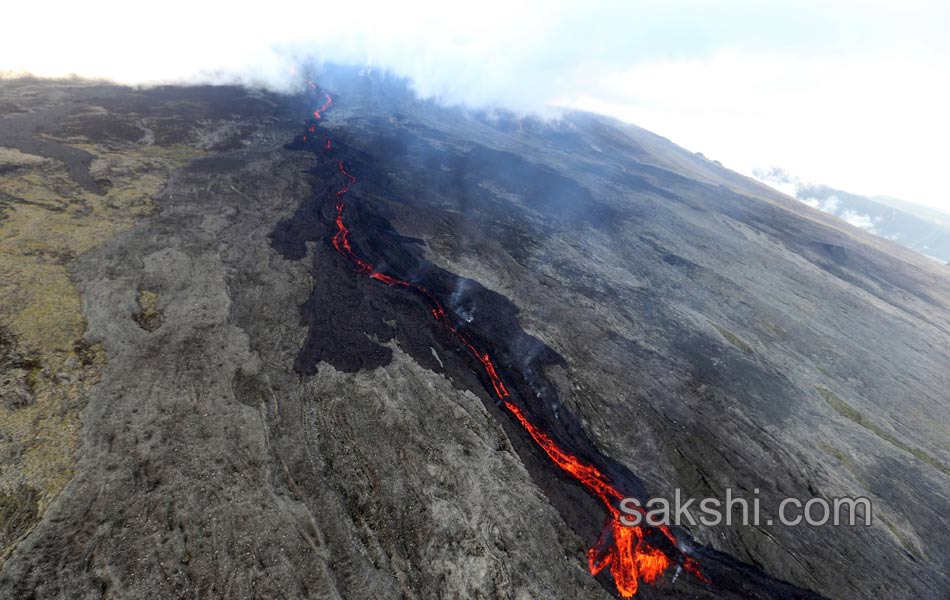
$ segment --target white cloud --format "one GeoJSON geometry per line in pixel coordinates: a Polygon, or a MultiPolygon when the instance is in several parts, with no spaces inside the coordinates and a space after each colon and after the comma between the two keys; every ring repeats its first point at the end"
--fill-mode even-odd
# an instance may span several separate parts
{"type": "MultiPolygon", "coordinates": [[[[877,229],[880,219],[872,217],[849,208],[845,208],[841,206],[841,200],[836,196],[832,195],[824,199],[810,197],[800,198],[803,203],[811,207],[833,215],[854,226],[865,230],[871,233],[878,233],[877,229]]],[[[885,236],[891,239],[897,239],[893,237],[885,236]]]]}
{"type": "Polygon", "coordinates": [[[850,209],[845,209],[839,216],[845,221],[854,226],[868,231],[872,233],[876,233],[876,228],[877,220],[872,218],[868,215],[862,214],[850,209]]]}
{"type": "Polygon", "coordinates": [[[794,58],[722,52],[707,60],[670,61],[638,65],[624,72],[605,77],[580,94],[560,99],[563,104],[613,115],[666,135],[676,142],[749,174],[757,167],[774,163],[808,180],[867,195],[887,194],[950,209],[950,194],[945,181],[946,144],[950,137],[950,123],[945,107],[950,105],[950,77],[947,64],[927,64],[911,59],[794,58]]]}
{"type": "MultiPolygon", "coordinates": [[[[49,77],[66,76],[103,77],[126,83],[237,81],[259,84],[286,91],[302,83],[290,75],[292,66],[311,60],[378,66],[411,78],[421,95],[477,105],[500,103],[508,107],[531,108],[542,107],[578,63],[598,52],[583,51],[578,59],[559,51],[573,19],[590,12],[588,8],[562,0],[515,2],[489,0],[463,5],[431,0],[387,3],[369,0],[349,0],[337,3],[296,0],[212,2],[173,0],[147,5],[118,0],[79,2],[42,1],[18,2],[4,8],[4,25],[0,41],[0,72],[25,73],[49,77]]],[[[579,49],[590,43],[576,38],[571,44],[579,49]]]]}
{"type": "Polygon", "coordinates": [[[950,209],[950,195],[944,182],[944,140],[950,139],[950,124],[945,107],[950,104],[947,4],[940,0],[907,0],[897,3],[874,0],[784,0],[768,3],[734,0],[710,3],[699,0],[484,1],[465,5],[431,0],[386,3],[360,0],[335,3],[294,0],[207,2],[176,0],[148,4],[114,0],[74,2],[38,0],[8,3],[0,43],[0,71],[109,78],[128,83],[211,81],[241,81],[288,91],[300,82],[290,75],[290,67],[308,59],[380,66],[411,78],[421,95],[474,105],[494,105],[521,110],[538,110],[553,103],[594,110],[634,122],[748,174],[756,166],[778,164],[804,178],[863,194],[887,194],[950,209]]]}

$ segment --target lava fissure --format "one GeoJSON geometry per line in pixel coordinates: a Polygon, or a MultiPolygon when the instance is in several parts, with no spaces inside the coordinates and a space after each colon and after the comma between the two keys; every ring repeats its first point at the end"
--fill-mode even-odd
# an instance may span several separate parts
{"type": "MultiPolygon", "coordinates": [[[[344,219],[347,195],[357,180],[348,170],[340,158],[331,157],[345,182],[334,192],[334,232],[330,241],[337,253],[354,265],[355,272],[390,286],[410,289],[424,298],[434,319],[452,334],[459,342],[480,364],[491,385],[497,405],[504,407],[549,459],[603,504],[609,516],[600,536],[588,552],[589,571],[595,576],[607,568],[619,594],[628,598],[636,594],[641,580],[647,583],[655,582],[674,561],[667,553],[674,553],[679,564],[702,581],[709,581],[700,571],[694,560],[683,553],[671,531],[665,527],[627,526],[621,523],[617,503],[627,495],[613,484],[610,477],[595,466],[566,450],[549,434],[533,423],[515,403],[490,354],[479,350],[473,340],[455,324],[435,294],[427,287],[380,272],[375,265],[355,251],[350,240],[350,231],[344,219]],[[648,541],[654,531],[659,531],[667,543],[652,543],[648,541]],[[667,551],[661,550],[660,545],[667,547],[667,551]]],[[[312,113],[318,120],[334,101],[326,93],[326,102],[312,113]]],[[[328,153],[333,148],[328,138],[323,147],[328,153]]],[[[317,131],[314,123],[306,130],[310,135],[317,131]]],[[[305,134],[302,139],[306,144],[310,136],[305,134]]],[[[316,86],[308,80],[310,87],[316,91],[316,86]]]]}

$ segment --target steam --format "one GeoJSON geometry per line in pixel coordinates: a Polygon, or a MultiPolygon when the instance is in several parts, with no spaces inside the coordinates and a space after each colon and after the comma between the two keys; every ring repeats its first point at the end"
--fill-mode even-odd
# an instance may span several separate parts
{"type": "Polygon", "coordinates": [[[381,68],[411,80],[419,96],[474,106],[497,105],[520,110],[534,110],[611,63],[630,58],[617,18],[628,23],[636,11],[620,8],[613,20],[598,18],[605,10],[556,0],[519,2],[489,0],[462,7],[432,0],[386,3],[358,0],[335,3],[291,0],[263,3],[211,3],[171,0],[148,10],[130,10],[128,2],[102,0],[90,3],[68,3],[19,2],[5,9],[5,28],[0,40],[0,73],[7,75],[101,78],[128,84],[189,83],[239,83],[283,91],[299,89],[301,83],[293,68],[302,64],[327,62],[381,68]]]}
{"type": "Polygon", "coordinates": [[[805,204],[820,211],[833,215],[854,226],[874,234],[882,235],[877,228],[880,223],[881,219],[858,211],[844,205],[839,197],[833,194],[823,197],[816,197],[812,195],[812,190],[819,186],[813,183],[804,181],[779,167],[772,167],[768,169],[753,169],[753,175],[759,180],[788,195],[796,198],[805,204]]]}
{"type": "Polygon", "coordinates": [[[470,323],[474,320],[476,313],[475,299],[467,294],[472,285],[471,280],[459,277],[458,282],[449,299],[449,305],[452,310],[462,318],[465,322],[470,323]]]}
{"type": "Polygon", "coordinates": [[[862,213],[850,208],[842,207],[838,197],[833,195],[825,199],[807,197],[801,198],[802,202],[812,207],[827,213],[834,215],[855,227],[866,230],[871,233],[878,234],[877,225],[881,219],[862,213]]]}
{"type": "Polygon", "coordinates": [[[735,0],[711,3],[700,0],[592,0],[582,3],[565,0],[491,0],[462,4],[431,0],[384,3],[369,0],[238,2],[223,3],[177,0],[147,5],[114,0],[69,3],[39,0],[14,2],[4,8],[4,27],[0,40],[0,75],[102,78],[129,84],[184,83],[238,83],[285,92],[300,90],[299,66],[327,63],[374,67],[408,79],[418,95],[455,105],[506,108],[522,113],[544,111],[553,106],[586,109],[640,125],[747,174],[758,165],[774,163],[841,189],[906,198],[940,208],[950,206],[943,165],[944,143],[950,134],[945,108],[950,102],[948,7],[943,0],[906,0],[900,3],[818,0],[776,3],[735,0]]]}

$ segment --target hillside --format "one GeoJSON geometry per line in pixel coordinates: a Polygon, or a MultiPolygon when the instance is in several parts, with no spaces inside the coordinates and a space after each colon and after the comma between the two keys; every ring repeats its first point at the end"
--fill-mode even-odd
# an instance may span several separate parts
{"type": "Polygon", "coordinates": [[[950,585],[950,396],[950,269],[888,240],[880,239],[635,127],[583,112],[548,121],[446,107],[415,99],[401,80],[331,69],[297,97],[224,86],[134,89],[89,82],[0,81],[0,465],[0,597],[610,598],[631,589],[609,565],[592,578],[587,553],[616,565],[622,543],[601,538],[611,516],[598,493],[645,497],[754,495],[771,517],[782,498],[866,496],[874,503],[872,527],[723,526],[644,530],[642,552],[669,564],[650,582],[640,563],[638,597],[939,598],[950,585]],[[588,467],[602,486],[578,478],[565,455],[588,467]]]}

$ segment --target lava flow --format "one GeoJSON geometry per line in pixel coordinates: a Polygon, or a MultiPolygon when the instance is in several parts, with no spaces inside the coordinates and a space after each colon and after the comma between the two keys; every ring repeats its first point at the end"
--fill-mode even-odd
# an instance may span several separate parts
{"type": "MultiPolygon", "coordinates": [[[[616,504],[627,495],[613,485],[607,475],[561,447],[550,435],[533,424],[519,407],[511,401],[509,392],[501,378],[490,355],[479,351],[472,339],[454,324],[435,295],[427,287],[378,272],[374,265],[355,252],[349,239],[350,231],[344,221],[345,197],[357,179],[347,171],[342,159],[332,158],[346,181],[335,193],[335,231],[331,241],[337,252],[355,265],[356,272],[391,286],[411,289],[425,298],[435,319],[456,337],[459,341],[480,363],[491,384],[498,403],[507,410],[553,463],[579,483],[605,506],[609,516],[601,535],[587,553],[590,573],[596,575],[607,568],[620,595],[628,599],[636,594],[641,580],[649,584],[655,582],[675,561],[703,582],[709,581],[700,571],[695,561],[680,550],[671,531],[666,527],[627,526],[620,521],[621,513],[616,504]],[[669,541],[668,545],[679,554],[673,558],[656,546],[650,544],[648,538],[658,532],[669,541]]],[[[312,114],[318,119],[332,104],[332,98],[326,93],[326,102],[312,114]]],[[[329,138],[323,147],[328,151],[332,150],[329,138]]],[[[307,133],[314,133],[317,126],[311,125],[307,133]]],[[[308,80],[308,85],[316,91],[317,86],[308,80]]]]}

